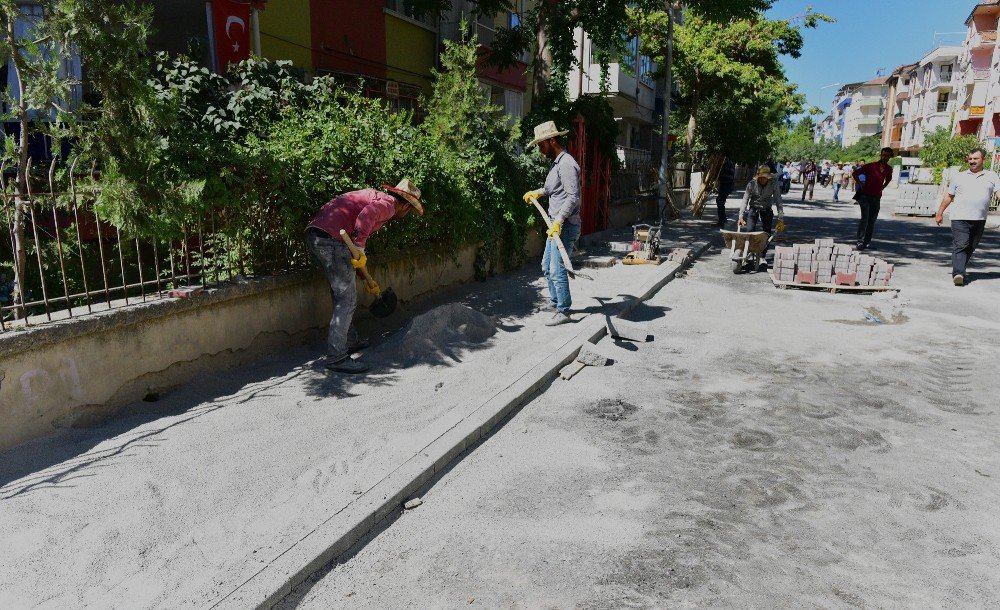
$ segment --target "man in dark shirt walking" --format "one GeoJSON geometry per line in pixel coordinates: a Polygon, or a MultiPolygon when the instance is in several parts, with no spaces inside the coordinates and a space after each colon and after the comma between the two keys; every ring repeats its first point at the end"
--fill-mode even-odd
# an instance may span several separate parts
{"type": "Polygon", "coordinates": [[[861,209],[861,217],[857,232],[857,250],[861,251],[870,247],[876,221],[880,208],[880,203],[884,188],[892,181],[893,171],[888,162],[893,156],[893,149],[886,147],[881,150],[879,161],[865,164],[853,171],[853,178],[862,185],[856,197],[861,209]]]}
{"type": "Polygon", "coordinates": [[[726,224],[727,220],[726,209],[726,201],[729,196],[735,189],[735,165],[726,153],[718,181],[718,193],[716,201],[718,212],[718,224],[719,228],[723,228],[726,224]]]}

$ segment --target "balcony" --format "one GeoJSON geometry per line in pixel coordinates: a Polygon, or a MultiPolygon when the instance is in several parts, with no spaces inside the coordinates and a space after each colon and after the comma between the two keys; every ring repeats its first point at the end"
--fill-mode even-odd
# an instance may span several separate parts
{"type": "Polygon", "coordinates": [[[881,107],[882,103],[882,98],[875,96],[867,96],[859,99],[857,103],[859,107],[864,108],[881,107]]]}
{"type": "Polygon", "coordinates": [[[965,70],[965,83],[970,84],[976,81],[985,81],[989,79],[991,74],[991,68],[971,68],[971,67],[965,70]]]}
{"type": "Polygon", "coordinates": [[[910,98],[910,94],[908,90],[904,90],[897,93],[895,99],[898,102],[904,101],[910,98]]]}
{"type": "Polygon", "coordinates": [[[970,48],[974,51],[991,49],[996,45],[997,37],[997,30],[982,30],[975,34],[970,41],[970,48]]]}
{"type": "Polygon", "coordinates": [[[893,125],[903,125],[905,122],[905,118],[903,114],[904,113],[898,113],[894,115],[893,120],[893,125]]]}
{"type": "Polygon", "coordinates": [[[840,109],[850,105],[852,102],[852,98],[850,97],[846,97],[838,103],[837,108],[840,109]]]}
{"type": "Polygon", "coordinates": [[[882,122],[882,116],[862,116],[858,121],[858,126],[880,126],[882,122]]]}

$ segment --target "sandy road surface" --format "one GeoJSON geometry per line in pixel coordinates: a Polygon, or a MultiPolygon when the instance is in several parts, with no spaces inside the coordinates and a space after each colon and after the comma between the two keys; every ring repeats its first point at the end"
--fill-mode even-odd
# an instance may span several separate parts
{"type": "MultiPolygon", "coordinates": [[[[884,209],[876,238],[877,254],[896,261],[899,298],[776,290],[764,274],[733,276],[724,254],[710,254],[635,313],[650,324],[656,340],[645,344],[601,343],[616,360],[610,368],[588,368],[570,382],[557,381],[429,489],[422,505],[317,574],[284,601],[285,608],[393,608],[924,607],[996,607],[1000,602],[1000,378],[996,371],[1000,353],[1000,239],[995,231],[985,237],[972,284],[960,289],[949,285],[948,232],[920,219],[892,219],[884,209]],[[866,309],[887,321],[881,325],[865,321],[866,309]]],[[[831,236],[848,243],[855,226],[856,208],[822,201],[785,210],[796,242],[831,236]]]]}

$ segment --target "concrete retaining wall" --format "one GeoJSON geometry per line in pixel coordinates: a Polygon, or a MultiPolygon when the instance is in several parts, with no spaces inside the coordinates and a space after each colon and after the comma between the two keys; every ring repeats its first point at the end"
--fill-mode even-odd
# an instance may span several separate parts
{"type": "MultiPolygon", "coordinates": [[[[122,406],[186,382],[197,373],[235,366],[277,349],[282,349],[322,336],[329,319],[331,307],[328,284],[314,271],[254,280],[205,292],[192,299],[165,299],[58,322],[0,335],[0,451],[62,427],[88,425],[106,418],[122,406]]],[[[385,286],[391,286],[403,301],[444,286],[473,279],[477,246],[470,246],[450,255],[427,255],[372,267],[373,274],[385,286]]],[[[538,256],[542,242],[536,234],[528,242],[529,255],[538,256]]],[[[372,298],[362,292],[364,304],[372,298]]]]}

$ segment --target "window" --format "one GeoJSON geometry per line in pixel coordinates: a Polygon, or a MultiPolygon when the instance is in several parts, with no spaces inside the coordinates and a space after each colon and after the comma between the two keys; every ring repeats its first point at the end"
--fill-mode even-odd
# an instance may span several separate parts
{"type": "Polygon", "coordinates": [[[394,12],[407,17],[411,19],[427,25],[433,25],[433,19],[429,14],[423,13],[410,6],[403,0],[386,0],[385,4],[386,8],[394,12]]]}
{"type": "Polygon", "coordinates": [[[620,62],[623,67],[632,74],[636,74],[636,58],[638,50],[638,39],[633,37],[628,42],[626,51],[620,62]]]}
{"type": "Polygon", "coordinates": [[[513,11],[509,14],[508,27],[514,28],[520,25],[521,21],[521,15],[523,15],[525,9],[524,4],[524,0],[514,0],[513,5],[513,11]]]}
{"type": "Polygon", "coordinates": [[[941,92],[939,92],[937,101],[936,110],[939,114],[947,111],[949,94],[946,90],[941,92]]]}
{"type": "Polygon", "coordinates": [[[643,55],[640,58],[640,63],[639,74],[640,78],[644,83],[648,84],[652,83],[652,70],[653,72],[652,64],[653,64],[652,60],[649,56],[643,55]]]}
{"type": "Polygon", "coordinates": [[[952,64],[946,64],[941,66],[940,71],[940,75],[941,81],[946,82],[951,81],[953,68],[952,64]]]}

